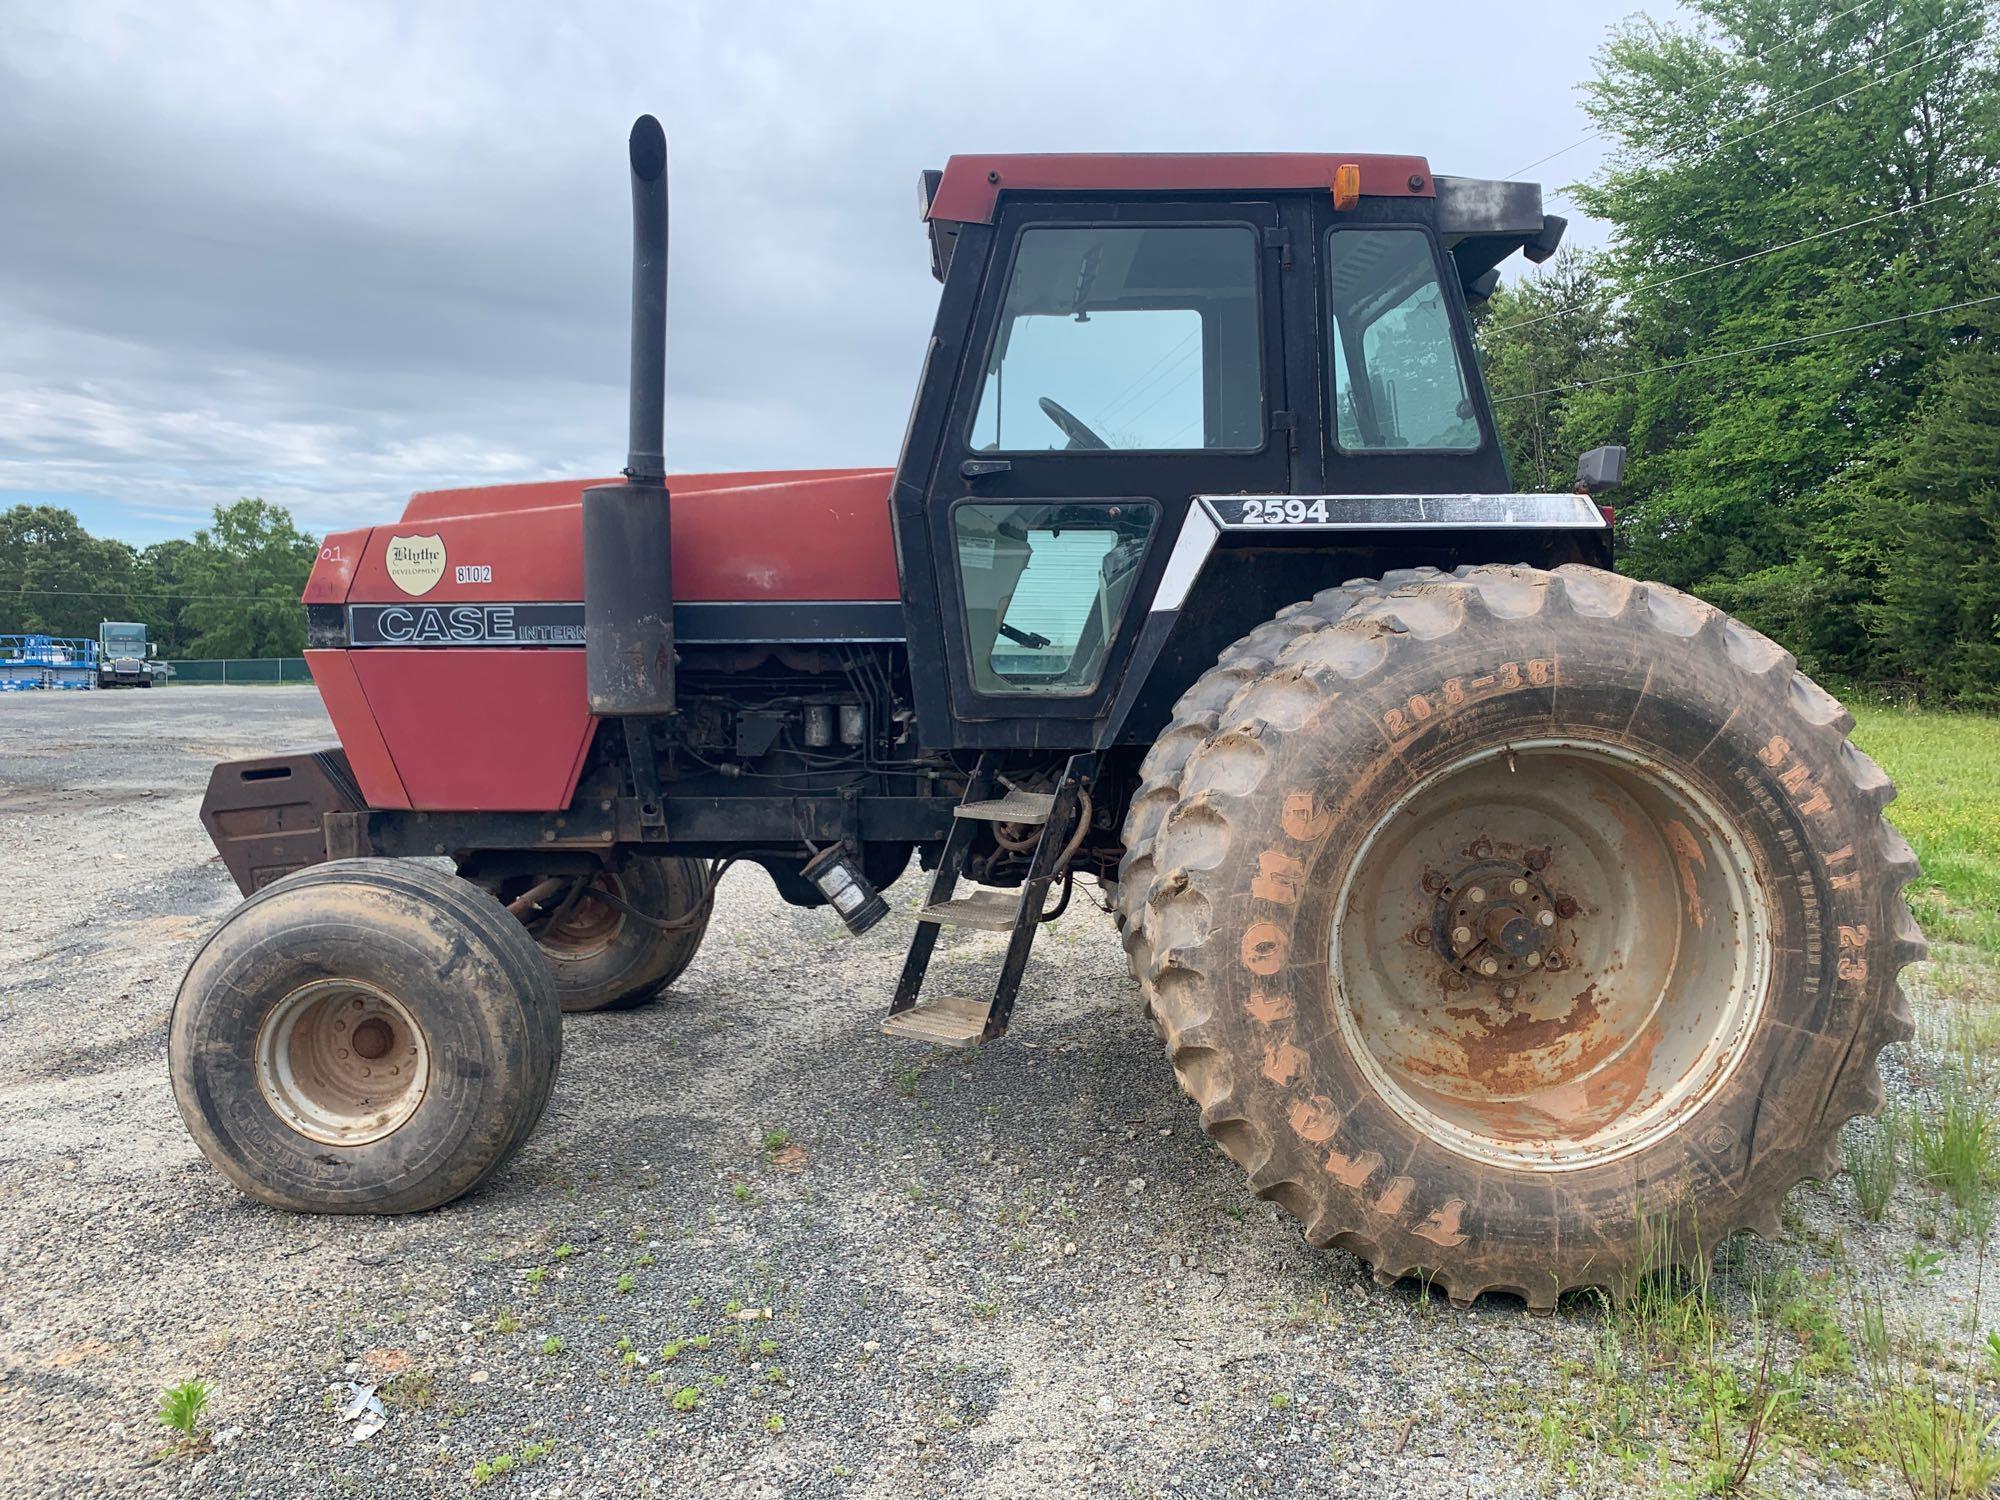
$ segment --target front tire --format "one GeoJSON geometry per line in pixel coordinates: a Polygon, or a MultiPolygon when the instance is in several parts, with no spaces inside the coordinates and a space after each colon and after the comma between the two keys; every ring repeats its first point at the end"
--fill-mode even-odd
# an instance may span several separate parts
{"type": "Polygon", "coordinates": [[[169,1059],[176,1102],[188,1129],[210,1162],[247,1195],[291,1211],[328,1213],[405,1213],[436,1207],[474,1188],[513,1154],[539,1121],[553,1087],[561,1052],[560,1010],[540,955],[518,921],[484,894],[438,869],[396,860],[356,859],[318,865],[278,881],[241,904],[198,950],[178,992],[170,1023],[169,1059]]]}
{"type": "Polygon", "coordinates": [[[1852,719],[1774,644],[1687,595],[1591,569],[1472,568],[1386,590],[1292,641],[1217,706],[1185,700],[1174,727],[1185,753],[1134,799],[1147,865],[1121,885],[1128,951],[1182,1082],[1211,1134],[1249,1173],[1253,1189],[1297,1214],[1311,1243],[1351,1249],[1386,1279],[1423,1274],[1459,1303],[1503,1289],[1542,1309],[1576,1286],[1625,1288],[1652,1266],[1697,1262],[1735,1228],[1777,1233],[1779,1203],[1797,1180],[1834,1174],[1839,1125],[1882,1104],[1875,1054],[1912,1030],[1895,974],[1924,950],[1901,893],[1916,863],[1879,814],[1894,792],[1878,768],[1844,739],[1852,719]]]}

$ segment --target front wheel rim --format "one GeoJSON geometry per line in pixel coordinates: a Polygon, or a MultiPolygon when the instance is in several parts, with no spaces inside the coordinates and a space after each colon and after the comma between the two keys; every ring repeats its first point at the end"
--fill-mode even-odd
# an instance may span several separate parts
{"type": "Polygon", "coordinates": [[[259,1089],[276,1115],[296,1132],[322,1144],[355,1147],[383,1140],[407,1123],[420,1106],[430,1083],[431,1061],[428,1039],[412,1013],[399,999],[363,980],[332,979],[313,982],[288,993],[264,1018],[254,1048],[259,1089]]]}
{"type": "Polygon", "coordinates": [[[1429,1139],[1492,1165],[1546,1170],[1588,1167],[1631,1155],[1669,1135],[1718,1094],[1742,1060],[1763,1011],[1771,973],[1771,920],[1766,896],[1747,843],[1713,799],[1653,761],[1621,746],[1548,738],[1466,755],[1424,778],[1375,823],[1347,866],[1329,944],[1334,1016],[1350,1051],[1386,1103],[1429,1139]]]}

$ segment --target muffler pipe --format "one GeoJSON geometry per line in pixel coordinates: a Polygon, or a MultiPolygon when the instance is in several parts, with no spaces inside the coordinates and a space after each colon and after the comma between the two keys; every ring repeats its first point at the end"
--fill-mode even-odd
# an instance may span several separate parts
{"type": "Polygon", "coordinates": [[[671,564],[670,499],[664,480],[664,378],[668,216],[667,152],[664,131],[649,114],[633,125],[628,145],[633,207],[633,262],[627,459],[624,482],[588,488],[582,500],[586,669],[589,709],[596,716],[654,716],[672,713],[675,707],[671,564]]]}

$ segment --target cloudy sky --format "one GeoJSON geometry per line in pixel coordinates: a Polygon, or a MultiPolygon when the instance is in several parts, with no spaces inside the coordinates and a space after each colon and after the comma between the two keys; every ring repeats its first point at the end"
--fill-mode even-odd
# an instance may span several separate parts
{"type": "MultiPolygon", "coordinates": [[[[917,173],[957,151],[1313,149],[1416,152],[1443,173],[1504,176],[1589,134],[1575,93],[1607,28],[1634,9],[1622,0],[1544,0],[1539,5],[1352,0],[1300,4],[777,4],[318,3],[0,4],[0,500],[70,505],[94,531],[141,542],[189,531],[216,504],[254,493],[287,505],[313,530],[386,518],[414,488],[614,471],[622,457],[628,233],[623,136],[637,112],[658,113],[671,137],[673,209],[667,451],[675,470],[893,462],[936,295],[915,210],[917,173]]],[[[1590,171],[1593,142],[1530,173],[1554,186],[1590,171]]],[[[1572,243],[1595,241],[1595,226],[1573,222],[1572,243]]]]}

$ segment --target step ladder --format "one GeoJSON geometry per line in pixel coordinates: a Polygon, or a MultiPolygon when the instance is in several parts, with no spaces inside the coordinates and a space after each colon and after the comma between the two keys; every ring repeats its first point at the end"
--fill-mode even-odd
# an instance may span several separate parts
{"type": "Polygon", "coordinates": [[[1094,766],[1095,755],[1083,754],[1069,758],[1055,792],[1028,792],[1006,785],[999,776],[997,754],[983,753],[955,816],[912,941],[883,1030],[889,1035],[949,1047],[970,1049],[1005,1032],[1051,884],[1062,874],[1063,856],[1077,830],[1083,789],[1094,766]],[[941,927],[946,925],[1011,934],[1002,968],[990,999],[919,995],[941,927]],[[978,890],[959,896],[966,858],[982,825],[1003,824],[1038,827],[1028,873],[1018,890],[978,890]]]}

